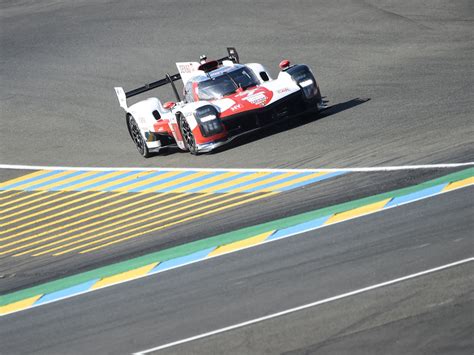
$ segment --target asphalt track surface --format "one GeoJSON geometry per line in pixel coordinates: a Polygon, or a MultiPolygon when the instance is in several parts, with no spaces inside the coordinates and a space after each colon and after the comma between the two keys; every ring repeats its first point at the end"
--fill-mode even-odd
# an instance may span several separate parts
{"type": "MultiPolygon", "coordinates": [[[[471,1],[411,1],[402,5],[387,1],[272,1],[221,1],[217,7],[214,1],[177,2],[173,1],[26,1],[0,1],[0,80],[0,105],[1,109],[0,156],[2,163],[39,165],[246,168],[307,168],[448,163],[474,161],[472,110],[474,79],[472,68],[472,25],[474,9],[471,1]],[[243,62],[262,62],[276,76],[278,62],[284,58],[311,66],[331,107],[321,116],[288,123],[241,139],[219,153],[197,156],[173,151],[145,160],[138,155],[128,135],[113,89],[118,84],[131,89],[160,78],[167,72],[175,73],[174,61],[193,60],[205,53],[210,57],[223,55],[227,46],[236,46],[243,62]]],[[[450,172],[429,170],[415,172],[352,174],[243,209],[234,210],[195,224],[182,225],[159,238],[145,238],[92,256],[18,262],[2,259],[1,293],[199,238],[309,210],[421,182],[450,172]]],[[[59,324],[66,325],[71,318],[64,317],[67,307],[63,302],[29,311],[29,322],[45,328],[41,338],[47,350],[85,349],[98,343],[103,353],[125,350],[116,344],[84,341],[89,335],[84,333],[96,320],[98,329],[114,329],[114,324],[80,315],[80,310],[102,308],[108,301],[89,295],[68,302],[80,302],[74,307],[77,328],[57,340],[63,345],[48,343],[59,324]]],[[[456,260],[463,253],[472,252],[472,242],[465,244],[462,253],[455,242],[445,244],[442,251],[428,247],[407,255],[406,264],[395,265],[406,252],[407,245],[393,245],[393,255],[375,249],[371,257],[379,262],[375,271],[367,264],[361,264],[364,274],[352,275],[354,270],[341,268],[353,277],[351,282],[365,285],[403,271],[412,272],[420,270],[409,266],[429,267],[456,260]]],[[[472,203],[461,192],[447,194],[442,205],[449,211],[449,229],[445,219],[432,216],[412,223],[412,234],[428,240],[444,229],[444,238],[465,240],[472,214],[472,203]],[[437,233],[426,233],[427,226],[437,233]]],[[[141,344],[132,340],[140,329],[155,330],[159,323],[144,310],[150,305],[140,299],[141,310],[136,313],[115,309],[111,316],[127,320],[129,327],[120,328],[121,337],[132,343],[134,351],[172,341],[174,337],[157,338],[154,333],[144,333],[141,344]]],[[[360,242],[377,242],[376,229],[403,236],[403,225],[397,224],[388,230],[387,221],[375,214],[372,223],[361,225],[360,242]]],[[[16,353],[16,347],[38,345],[33,336],[37,330],[26,324],[21,314],[9,316],[8,323],[15,321],[29,340],[7,348],[16,353]]],[[[194,274],[171,279],[175,271],[166,276],[175,288],[199,281],[194,274]]],[[[286,298],[296,303],[318,295],[302,289],[286,298]]],[[[298,279],[297,269],[287,267],[284,277],[298,279]]],[[[1,171],[2,181],[25,172],[1,171]]],[[[158,95],[164,101],[171,98],[171,90],[159,90],[158,95]]],[[[335,243],[336,253],[344,253],[349,244],[335,243]]],[[[463,303],[464,315],[472,314],[472,303],[463,303]]],[[[173,330],[187,326],[176,316],[173,330]]],[[[457,312],[448,312],[443,318],[457,319],[457,312]]],[[[240,280],[251,285],[252,280],[241,273],[240,280]]],[[[244,305],[232,311],[245,316],[244,305]]],[[[341,288],[329,287],[327,295],[332,295],[341,288]]],[[[282,290],[273,289],[272,295],[283,296],[282,290]]],[[[269,253],[281,253],[276,244],[269,253]]],[[[207,286],[218,288],[218,284],[208,280],[207,286]]],[[[274,310],[279,311],[281,304],[273,304],[274,310]]],[[[270,268],[277,261],[266,260],[270,268]]],[[[13,345],[17,338],[8,333],[13,345]]],[[[246,296],[253,296],[249,285],[246,296]]]]}
{"type": "MultiPolygon", "coordinates": [[[[124,1],[46,1],[27,0],[23,1],[1,1],[1,85],[2,127],[0,138],[2,162],[21,164],[73,166],[161,166],[194,167],[336,167],[472,161],[474,156],[472,145],[472,109],[474,80],[472,69],[472,29],[473,7],[471,1],[414,1],[401,5],[386,1],[220,1],[218,7],[214,1],[142,1],[135,3],[124,1]],[[209,58],[225,55],[225,46],[236,46],[243,62],[262,62],[274,76],[278,73],[278,64],[283,58],[310,65],[314,70],[323,93],[334,107],[321,119],[278,132],[256,135],[240,141],[241,146],[215,154],[194,157],[189,154],[172,152],[166,156],[143,160],[137,153],[126,131],[123,110],[119,107],[113,86],[131,89],[163,77],[166,72],[175,73],[175,61],[195,60],[205,53],[209,58]]],[[[160,97],[164,101],[172,98],[172,91],[168,87],[160,97]]]]}
{"type": "MultiPolygon", "coordinates": [[[[4,352],[51,354],[78,353],[129,353],[139,351],[330,297],[471,257],[473,221],[458,225],[458,218],[469,219],[473,212],[472,201],[474,187],[463,189],[283,240],[190,265],[116,286],[2,317],[0,332],[4,352]]],[[[466,264],[332,303],[219,335],[213,338],[168,349],[167,353],[277,353],[297,350],[301,353],[321,349],[321,353],[352,353],[396,353],[413,352],[446,353],[472,353],[472,315],[474,303],[473,262],[466,264]]]]}

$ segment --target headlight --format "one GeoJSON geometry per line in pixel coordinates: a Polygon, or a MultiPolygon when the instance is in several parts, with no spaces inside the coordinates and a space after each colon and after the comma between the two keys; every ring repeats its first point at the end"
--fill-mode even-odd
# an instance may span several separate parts
{"type": "Polygon", "coordinates": [[[313,80],[309,79],[305,80],[299,83],[301,85],[299,86],[306,87],[312,85],[313,85],[313,80]]]}
{"type": "Polygon", "coordinates": [[[223,126],[218,117],[218,112],[213,106],[207,105],[209,106],[204,106],[196,109],[195,114],[196,119],[198,122],[202,135],[205,137],[211,136],[223,132],[223,126]]]}
{"type": "Polygon", "coordinates": [[[316,95],[318,91],[316,83],[314,78],[309,68],[305,65],[298,65],[288,68],[286,73],[289,73],[295,82],[301,87],[304,94],[307,99],[311,99],[316,95]]]}
{"type": "Polygon", "coordinates": [[[208,115],[200,118],[199,119],[202,123],[217,119],[217,116],[215,115],[208,115]]]}

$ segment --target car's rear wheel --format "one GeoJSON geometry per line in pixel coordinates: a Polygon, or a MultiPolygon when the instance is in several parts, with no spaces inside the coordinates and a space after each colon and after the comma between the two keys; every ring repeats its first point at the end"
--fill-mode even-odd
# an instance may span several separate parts
{"type": "Polygon", "coordinates": [[[139,127],[135,120],[133,116],[129,115],[127,117],[127,125],[132,139],[135,144],[138,151],[143,157],[148,158],[150,155],[148,148],[139,128],[139,127]]]}
{"type": "Polygon", "coordinates": [[[181,115],[180,114],[179,121],[179,126],[180,130],[186,149],[188,149],[191,154],[196,155],[198,154],[198,151],[196,142],[190,126],[186,119],[181,115]]]}

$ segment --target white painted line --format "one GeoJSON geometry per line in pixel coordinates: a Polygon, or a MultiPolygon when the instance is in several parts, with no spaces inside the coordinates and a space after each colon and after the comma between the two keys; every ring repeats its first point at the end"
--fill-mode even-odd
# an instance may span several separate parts
{"type": "Polygon", "coordinates": [[[255,168],[249,169],[225,168],[155,168],[151,167],[147,168],[139,167],[77,167],[51,166],[14,165],[9,164],[0,164],[0,169],[36,170],[60,170],[83,171],[127,171],[131,170],[136,171],[180,171],[184,170],[191,171],[205,171],[244,172],[375,172],[396,171],[409,170],[432,169],[445,169],[469,166],[474,166],[474,162],[468,162],[464,163],[433,164],[423,165],[414,165],[378,167],[329,168],[313,169],[271,169],[265,168],[259,169],[255,168]]]}
{"type": "Polygon", "coordinates": [[[384,287],[436,272],[470,262],[474,261],[474,256],[466,259],[461,260],[416,273],[408,275],[377,284],[352,291],[328,298],[279,312],[226,327],[184,339],[169,343],[152,348],[133,353],[133,355],[140,355],[168,348],[193,341],[229,331],[285,315],[313,307],[339,300],[384,287]]]}

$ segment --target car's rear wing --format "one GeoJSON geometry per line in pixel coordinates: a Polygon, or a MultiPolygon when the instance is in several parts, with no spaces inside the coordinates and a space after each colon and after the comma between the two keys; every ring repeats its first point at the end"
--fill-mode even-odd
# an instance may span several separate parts
{"type": "MultiPolygon", "coordinates": [[[[177,101],[181,101],[179,94],[174,83],[176,80],[181,80],[181,76],[179,73],[174,75],[166,74],[165,78],[156,81],[151,83],[146,84],[143,86],[124,93],[123,87],[115,87],[116,94],[118,98],[120,106],[126,110],[127,110],[127,106],[126,99],[143,93],[156,88],[163,86],[170,83],[172,87],[177,100],[177,101]]],[[[228,56],[218,59],[217,61],[220,65],[225,60],[230,60],[235,63],[239,63],[239,56],[235,48],[231,47],[227,48],[228,56]]]]}
{"type": "Polygon", "coordinates": [[[239,58],[239,56],[235,48],[233,47],[227,47],[228,56],[221,58],[217,60],[219,64],[223,64],[221,63],[225,60],[230,60],[235,63],[240,63],[239,58]]]}

